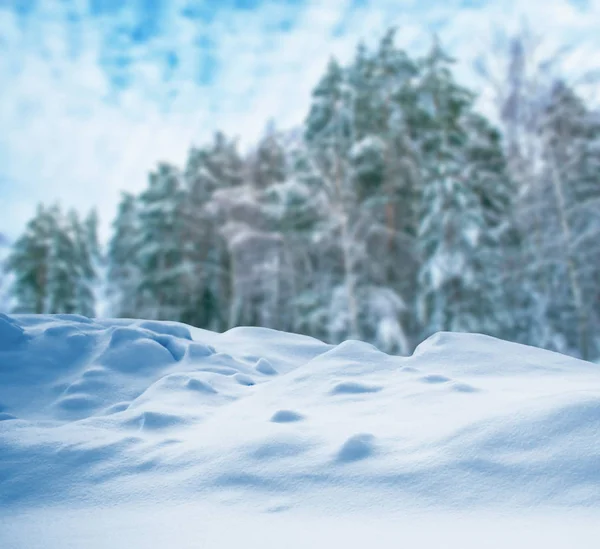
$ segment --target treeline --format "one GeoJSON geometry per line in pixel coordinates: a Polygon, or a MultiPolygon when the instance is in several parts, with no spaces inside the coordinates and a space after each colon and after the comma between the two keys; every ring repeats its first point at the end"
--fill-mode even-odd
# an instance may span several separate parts
{"type": "MultiPolygon", "coordinates": [[[[532,73],[526,39],[516,35],[505,53],[507,71],[496,88],[500,130],[475,109],[475,94],[454,79],[451,59],[436,40],[424,57],[414,58],[396,47],[390,30],[372,52],[361,44],[348,67],[332,60],[312,94],[311,106],[302,129],[281,133],[272,124],[250,153],[241,155],[235,141],[218,132],[206,146],[191,149],[185,166],[159,164],[141,195],[123,194],[105,257],[107,291],[113,316],[176,320],[220,332],[237,325],[257,325],[307,334],[331,342],[354,338],[368,341],[389,352],[408,353],[424,338],[439,330],[479,332],[589,358],[600,356],[600,119],[565,82],[540,68],[532,73]]],[[[57,210],[41,209],[13,250],[7,266],[15,278],[14,293],[20,311],[93,313],[92,292],[96,248],[93,219],[81,223],[73,213],[63,220],[57,210]]]]}
{"type": "Polygon", "coordinates": [[[14,244],[11,252],[5,262],[5,270],[12,275],[12,296],[16,302],[13,312],[22,313],[77,313],[87,316],[95,316],[95,286],[101,254],[97,236],[98,219],[94,210],[83,220],[74,210],[64,213],[58,205],[47,208],[39,205],[35,216],[27,225],[24,233],[14,244]]]}

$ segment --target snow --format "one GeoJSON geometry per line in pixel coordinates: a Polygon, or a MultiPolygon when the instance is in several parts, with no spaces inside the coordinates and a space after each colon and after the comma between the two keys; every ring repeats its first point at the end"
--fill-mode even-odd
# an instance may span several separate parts
{"type": "Polygon", "coordinates": [[[92,320],[74,315],[0,315],[0,548],[139,547],[402,547],[596,547],[600,526],[600,372],[597,365],[539,349],[500,341],[483,335],[439,333],[422,343],[411,357],[388,356],[367,344],[350,340],[334,347],[307,337],[261,328],[236,328],[221,335],[172,322],[129,320],[92,320]]]}

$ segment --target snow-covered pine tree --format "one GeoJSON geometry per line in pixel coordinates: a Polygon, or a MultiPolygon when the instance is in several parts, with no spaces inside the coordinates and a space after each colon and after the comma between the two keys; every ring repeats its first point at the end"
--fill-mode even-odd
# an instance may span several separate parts
{"type": "Polygon", "coordinates": [[[108,264],[107,275],[107,296],[109,300],[109,309],[111,314],[117,317],[136,318],[140,315],[139,307],[140,267],[138,253],[139,227],[138,206],[136,198],[133,194],[123,192],[118,208],[117,215],[112,225],[113,233],[108,246],[107,260],[108,264]]]}
{"type": "Polygon", "coordinates": [[[230,257],[226,241],[220,230],[225,222],[217,194],[236,188],[240,188],[244,180],[244,163],[238,151],[236,141],[228,139],[223,133],[217,132],[209,145],[199,148],[194,148],[190,151],[184,175],[185,186],[188,199],[185,210],[186,231],[189,237],[194,287],[190,295],[189,306],[184,313],[184,321],[197,326],[220,331],[225,330],[231,326],[231,319],[232,279],[230,257]]]}
{"type": "MultiPolygon", "coordinates": [[[[328,303],[329,340],[336,341],[347,338],[368,339],[391,352],[408,352],[410,345],[404,326],[406,306],[399,290],[406,281],[403,270],[410,263],[409,242],[402,233],[403,229],[393,206],[394,186],[410,179],[406,172],[392,174],[391,165],[400,165],[402,129],[396,116],[400,108],[400,93],[410,74],[408,58],[400,51],[389,51],[390,34],[380,48],[388,50],[371,55],[360,45],[354,63],[345,70],[332,60],[323,78],[313,93],[313,104],[305,124],[306,146],[303,178],[310,182],[313,188],[310,211],[318,212],[319,221],[313,229],[320,245],[318,280],[319,292],[309,291],[308,295],[324,297],[328,303]],[[383,58],[389,66],[383,70],[383,58]],[[322,288],[323,280],[331,287],[322,288]],[[387,93],[378,91],[385,85],[387,93]]],[[[315,311],[322,310],[324,304],[317,301],[315,311]]]]}
{"type": "Polygon", "coordinates": [[[268,188],[273,185],[285,181],[287,174],[287,167],[286,152],[280,134],[277,129],[274,121],[270,121],[267,126],[255,149],[250,154],[246,160],[249,172],[249,178],[253,187],[260,190],[268,188]]]}
{"type": "Polygon", "coordinates": [[[288,152],[288,167],[286,180],[271,185],[265,190],[263,202],[269,217],[274,220],[276,229],[283,239],[286,261],[289,266],[289,275],[286,280],[290,285],[291,297],[288,301],[287,308],[292,331],[323,339],[328,339],[329,308],[330,294],[333,286],[331,265],[340,263],[335,251],[330,246],[331,242],[327,239],[321,239],[321,225],[325,216],[320,203],[316,198],[321,181],[311,168],[306,147],[300,138],[290,145],[288,152]]]}
{"type": "Polygon", "coordinates": [[[28,224],[25,232],[16,243],[7,261],[7,267],[12,273],[14,282],[13,291],[17,312],[42,313],[75,313],[93,317],[95,313],[95,300],[91,285],[95,279],[96,273],[93,261],[94,251],[94,236],[88,232],[92,227],[90,219],[84,224],[79,219],[75,211],[71,211],[66,217],[62,212],[59,205],[48,208],[39,205],[36,215],[28,224]]]}
{"type": "Polygon", "coordinates": [[[54,313],[75,313],[90,317],[95,316],[95,297],[92,284],[96,281],[96,271],[94,263],[94,256],[98,251],[94,249],[95,229],[91,224],[94,217],[89,218],[85,224],[81,222],[77,213],[73,209],[65,216],[57,206],[51,210],[53,217],[53,229],[52,248],[48,278],[48,286],[49,312],[54,313]]]}
{"type": "Polygon", "coordinates": [[[289,307],[291,282],[290,267],[282,239],[264,199],[268,188],[281,182],[285,175],[285,152],[275,129],[272,125],[260,142],[256,150],[251,152],[246,159],[243,184],[219,189],[213,193],[210,204],[214,224],[219,227],[220,234],[225,240],[230,263],[231,287],[229,315],[229,325],[257,325],[285,330],[292,329],[292,315],[289,307]]]}
{"type": "Polygon", "coordinates": [[[334,284],[330,291],[331,300],[329,304],[329,338],[337,341],[348,338],[361,339],[361,333],[358,288],[358,261],[363,258],[364,248],[353,241],[353,231],[350,225],[358,222],[359,208],[359,198],[354,187],[349,156],[355,138],[353,116],[352,91],[347,72],[333,58],[329,63],[325,73],[313,92],[311,109],[305,122],[305,138],[308,144],[307,157],[309,179],[316,183],[314,199],[318,204],[322,221],[318,227],[320,246],[333,246],[336,251],[328,255],[328,273],[318,273],[326,280],[332,279],[334,284]],[[341,262],[336,264],[335,259],[341,262]]]}
{"type": "Polygon", "coordinates": [[[24,232],[15,242],[6,260],[5,268],[13,280],[11,292],[15,302],[15,312],[41,314],[49,312],[48,298],[49,294],[49,275],[53,244],[54,226],[55,222],[53,214],[50,210],[42,205],[38,205],[35,216],[28,223],[24,232]]]}
{"type": "Polygon", "coordinates": [[[190,259],[192,242],[188,236],[185,216],[188,196],[183,186],[182,177],[178,169],[162,162],[154,173],[150,174],[148,188],[139,196],[139,232],[137,257],[139,261],[139,282],[138,293],[140,305],[139,314],[144,318],[180,320],[190,300],[190,288],[193,288],[193,267],[190,259]]]}
{"type": "Polygon", "coordinates": [[[75,211],[69,212],[67,219],[67,228],[71,236],[74,249],[74,269],[76,274],[75,281],[75,309],[77,313],[89,317],[95,316],[96,299],[94,286],[97,280],[97,271],[100,258],[100,251],[97,233],[98,218],[96,213],[94,209],[82,222],[75,211]]]}
{"type": "MultiPolygon", "coordinates": [[[[397,340],[403,340],[404,353],[414,346],[419,335],[414,313],[414,299],[416,283],[417,260],[415,235],[417,222],[419,173],[418,158],[410,133],[410,117],[415,108],[414,80],[416,76],[416,65],[404,51],[395,46],[395,29],[391,28],[384,36],[370,58],[370,77],[355,78],[355,96],[360,97],[360,89],[365,88],[370,99],[370,115],[362,113],[362,102],[355,102],[356,135],[361,136],[353,150],[353,162],[362,200],[362,208],[368,209],[373,220],[367,247],[370,253],[370,263],[375,269],[370,278],[376,282],[376,291],[401,296],[405,312],[402,316],[402,326],[398,322],[399,316],[383,312],[371,320],[371,326],[396,326],[397,340]],[[370,125],[360,124],[359,120],[370,121],[370,125]]],[[[360,49],[356,61],[350,69],[352,75],[361,65],[360,49]]],[[[372,299],[372,303],[387,303],[394,300],[390,298],[372,299]]],[[[379,338],[370,335],[370,340],[378,342],[379,338]]],[[[389,351],[389,345],[378,344],[389,351]]]]}
{"type": "Polygon", "coordinates": [[[545,183],[543,151],[542,128],[544,116],[544,106],[548,104],[552,88],[560,72],[561,51],[548,54],[541,38],[525,26],[515,34],[508,36],[498,34],[494,59],[479,58],[478,63],[480,73],[494,92],[494,104],[503,132],[509,174],[516,186],[512,216],[513,224],[511,235],[504,244],[505,281],[503,285],[509,298],[510,317],[513,329],[505,332],[503,338],[557,350],[567,350],[567,343],[560,323],[552,321],[555,298],[545,243],[548,237],[548,203],[553,194],[545,183]]]}
{"type": "Polygon", "coordinates": [[[543,144],[543,171],[536,203],[544,220],[543,256],[546,262],[538,267],[543,271],[552,295],[552,301],[546,321],[565,337],[567,348],[557,350],[576,353],[584,359],[596,358],[600,351],[598,334],[600,309],[598,305],[600,272],[600,116],[598,112],[591,112],[564,82],[557,81],[552,89],[548,103],[543,112],[540,137],[543,144]]]}
{"type": "Polygon", "coordinates": [[[104,259],[98,233],[99,227],[99,217],[96,208],[92,208],[86,217],[82,220],[82,231],[85,236],[86,245],[92,258],[99,263],[103,263],[104,259]]]}
{"type": "Polygon", "coordinates": [[[501,328],[496,312],[502,308],[494,284],[493,266],[500,264],[496,259],[501,252],[499,228],[509,208],[510,183],[505,171],[498,137],[483,118],[473,112],[474,95],[454,81],[450,68],[452,61],[436,39],[430,51],[421,62],[419,83],[417,88],[419,112],[412,119],[421,157],[422,197],[418,238],[421,251],[421,266],[419,274],[419,313],[425,336],[440,330],[497,332],[501,328]]]}

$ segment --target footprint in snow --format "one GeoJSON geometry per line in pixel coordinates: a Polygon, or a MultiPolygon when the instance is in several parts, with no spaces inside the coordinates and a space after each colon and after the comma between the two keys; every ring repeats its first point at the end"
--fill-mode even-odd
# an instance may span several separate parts
{"type": "Polygon", "coordinates": [[[445,376],[438,374],[431,374],[418,378],[420,382],[431,384],[445,383],[451,381],[451,379],[445,376]]]}
{"type": "Polygon", "coordinates": [[[357,382],[351,381],[349,382],[343,382],[339,383],[331,390],[330,394],[335,395],[362,394],[371,393],[375,393],[381,391],[384,387],[364,384],[357,382]]]}
{"type": "Polygon", "coordinates": [[[253,386],[256,384],[254,380],[249,376],[244,374],[238,373],[233,376],[236,382],[241,385],[246,386],[253,386]]]}
{"type": "Polygon", "coordinates": [[[479,389],[466,383],[454,383],[451,388],[454,391],[464,393],[473,393],[478,392],[481,390],[479,389]]]}

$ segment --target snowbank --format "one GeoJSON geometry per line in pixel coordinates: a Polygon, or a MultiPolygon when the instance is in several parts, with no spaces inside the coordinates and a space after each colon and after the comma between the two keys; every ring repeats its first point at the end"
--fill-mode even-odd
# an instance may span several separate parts
{"type": "Polygon", "coordinates": [[[545,507],[600,510],[600,372],[596,365],[557,354],[478,335],[439,333],[425,342],[408,358],[387,356],[370,345],[351,341],[332,347],[310,338],[256,328],[238,328],[221,335],[174,323],[125,320],[93,320],[71,315],[46,316],[0,315],[0,510],[35,509],[41,505],[67,508],[196,503],[263,512],[320,510],[335,514],[402,512],[408,510],[508,510],[545,507]]]}

